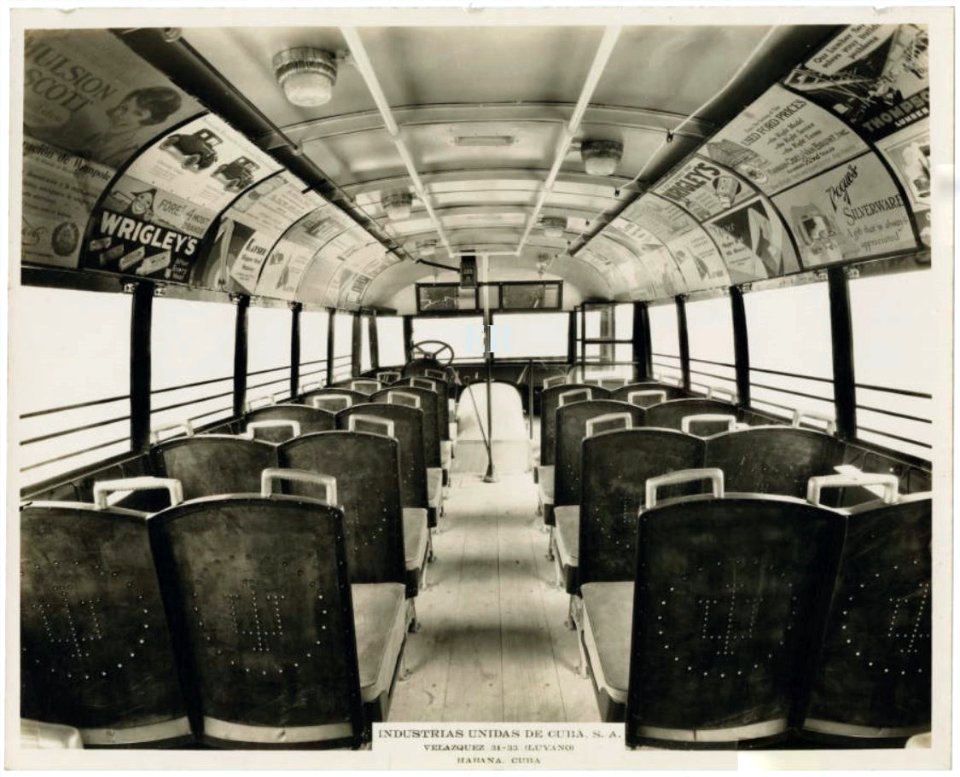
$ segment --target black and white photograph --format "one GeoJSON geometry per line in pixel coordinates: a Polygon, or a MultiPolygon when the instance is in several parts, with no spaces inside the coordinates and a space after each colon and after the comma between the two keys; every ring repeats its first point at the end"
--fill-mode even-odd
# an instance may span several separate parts
{"type": "Polygon", "coordinates": [[[948,768],[952,765],[954,8],[862,7],[161,7],[12,8],[5,19],[8,59],[6,312],[5,768],[10,769],[313,769],[536,770],[948,768]]]}

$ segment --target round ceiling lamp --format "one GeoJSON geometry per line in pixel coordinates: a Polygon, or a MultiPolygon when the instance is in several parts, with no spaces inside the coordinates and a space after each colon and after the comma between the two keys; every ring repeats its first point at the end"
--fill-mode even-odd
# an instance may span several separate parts
{"type": "Polygon", "coordinates": [[[399,190],[382,195],[381,200],[381,204],[389,219],[393,221],[400,221],[408,219],[410,217],[412,206],[412,195],[409,191],[403,190],[399,190]]]}
{"type": "Polygon", "coordinates": [[[552,238],[561,238],[567,226],[567,221],[565,217],[549,216],[544,216],[541,220],[541,225],[545,236],[552,238]]]}
{"type": "Polygon", "coordinates": [[[273,58],[274,75],[289,102],[300,107],[314,107],[326,104],[331,98],[337,75],[336,56],[331,52],[308,46],[291,48],[277,53],[273,58]]]}
{"type": "Polygon", "coordinates": [[[620,141],[608,140],[584,140],[581,144],[581,155],[587,174],[594,176],[609,176],[615,173],[623,152],[623,145],[620,141]]]}

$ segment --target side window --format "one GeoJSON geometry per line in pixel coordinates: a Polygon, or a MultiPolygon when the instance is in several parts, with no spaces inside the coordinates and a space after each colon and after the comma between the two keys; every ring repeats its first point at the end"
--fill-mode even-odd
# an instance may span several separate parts
{"type": "Polygon", "coordinates": [[[19,421],[17,466],[25,484],[35,483],[129,450],[129,341],[131,296],[27,286],[14,289],[12,303],[17,336],[10,339],[11,403],[19,421]]]}
{"type": "Polygon", "coordinates": [[[392,367],[401,366],[406,362],[405,355],[403,328],[403,318],[396,316],[376,316],[379,363],[381,367],[392,367]]]}
{"type": "Polygon", "coordinates": [[[229,304],[157,297],[153,302],[151,353],[152,358],[151,429],[188,421],[195,426],[204,426],[231,416],[233,409],[233,383],[236,306],[229,304]]]}
{"type": "Polygon", "coordinates": [[[303,391],[305,386],[309,384],[312,389],[317,382],[321,385],[326,384],[327,364],[327,350],[329,315],[328,311],[311,311],[303,310],[300,315],[300,357],[299,390],[303,391]]]}
{"type": "Polygon", "coordinates": [[[334,316],[334,343],[333,366],[333,380],[337,381],[351,378],[353,373],[352,359],[353,314],[338,312],[334,316]]]}
{"type": "Polygon", "coordinates": [[[278,399],[287,399],[290,394],[290,348],[292,328],[292,312],[285,308],[251,307],[248,311],[248,350],[246,399],[248,403],[274,395],[278,399]]]}
{"type": "Polygon", "coordinates": [[[937,313],[933,302],[937,297],[931,270],[852,279],[849,284],[854,345],[858,438],[929,460],[932,452],[932,387],[935,381],[936,355],[935,340],[937,313]]]}
{"type": "Polygon", "coordinates": [[[783,417],[790,417],[795,409],[834,418],[832,342],[828,287],[826,283],[813,283],[806,285],[751,292],[744,295],[749,340],[750,362],[751,404],[761,410],[783,417]]]}
{"type": "Polygon", "coordinates": [[[648,310],[650,325],[653,374],[656,379],[669,383],[676,384],[683,378],[680,359],[679,335],[676,306],[671,302],[662,305],[650,306],[648,310]]]}
{"type": "Polygon", "coordinates": [[[717,398],[727,399],[731,392],[736,396],[736,374],[731,305],[729,297],[724,296],[705,300],[686,303],[686,310],[692,391],[705,394],[709,388],[721,389],[724,393],[717,398]]]}

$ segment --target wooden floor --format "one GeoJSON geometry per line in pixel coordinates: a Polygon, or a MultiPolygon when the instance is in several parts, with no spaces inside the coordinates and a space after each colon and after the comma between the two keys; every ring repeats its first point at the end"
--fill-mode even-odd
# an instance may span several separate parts
{"type": "Polygon", "coordinates": [[[439,533],[434,537],[435,560],[429,569],[429,588],[418,595],[417,608],[422,630],[407,637],[406,662],[412,676],[397,684],[390,713],[390,721],[585,722],[600,720],[590,681],[577,676],[579,657],[576,634],[564,627],[569,596],[555,585],[554,567],[546,558],[547,539],[541,517],[536,514],[537,490],[529,474],[504,476],[497,484],[485,484],[478,475],[454,475],[439,533]]]}

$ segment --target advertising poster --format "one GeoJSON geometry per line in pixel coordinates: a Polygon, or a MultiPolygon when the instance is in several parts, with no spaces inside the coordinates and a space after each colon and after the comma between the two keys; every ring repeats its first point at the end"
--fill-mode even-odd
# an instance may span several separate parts
{"type": "Polygon", "coordinates": [[[925,25],[905,24],[901,25],[858,25],[849,27],[801,67],[794,70],[784,83],[841,118],[870,140],[877,141],[929,116],[928,49],[928,34],[925,25]]]}
{"type": "Polygon", "coordinates": [[[21,244],[22,262],[62,267],[77,268],[82,238],[90,214],[114,173],[112,168],[89,161],[78,156],[28,138],[23,143],[23,170],[21,244]]]}
{"type": "Polygon", "coordinates": [[[780,276],[801,270],[792,244],[775,209],[763,197],[735,211],[721,216],[705,226],[720,248],[732,284],[780,276]]]}
{"type": "Polygon", "coordinates": [[[268,258],[256,285],[256,295],[284,297],[286,287],[295,290],[307,264],[323,250],[333,236],[346,227],[348,220],[334,206],[324,205],[303,217],[287,230],[268,258]]]}
{"type": "Polygon", "coordinates": [[[167,128],[201,111],[201,106],[174,86],[154,68],[138,57],[107,30],[26,30],[24,44],[24,93],[23,116],[25,137],[46,143],[96,163],[116,169],[167,128]]]}
{"type": "Polygon", "coordinates": [[[884,254],[917,247],[906,208],[888,172],[873,154],[855,159],[774,198],[774,203],[786,219],[800,249],[802,262],[806,268],[839,261],[884,254]]]}
{"type": "Polygon", "coordinates": [[[81,259],[82,267],[186,283],[193,265],[198,260],[201,240],[215,213],[153,187],[149,183],[125,175],[117,182],[91,217],[81,259]]]}
{"type": "Polygon", "coordinates": [[[621,214],[623,218],[638,225],[646,230],[662,243],[666,244],[685,233],[697,228],[698,222],[682,209],[666,199],[651,195],[645,195],[638,200],[621,214]]]}
{"type": "Polygon", "coordinates": [[[695,156],[655,187],[654,192],[660,196],[672,201],[683,207],[699,220],[704,221],[756,195],[755,191],[747,181],[728,170],[723,169],[710,159],[699,156],[695,156]]]}
{"type": "MultiPolygon", "coordinates": [[[[253,293],[270,249],[290,226],[310,212],[323,205],[323,199],[314,193],[304,193],[303,183],[287,173],[270,177],[247,192],[221,217],[218,231],[234,234],[238,232],[245,237],[242,241],[237,239],[222,242],[223,249],[216,254],[212,248],[209,263],[216,263],[227,269],[219,274],[225,276],[228,290],[253,293]]],[[[220,244],[215,243],[214,248],[219,248],[220,244]]]]}
{"type": "Polygon", "coordinates": [[[127,169],[127,174],[204,208],[216,214],[228,207],[240,193],[280,169],[279,164],[215,115],[205,115],[173,131],[141,154],[127,169]]]}
{"type": "Polygon", "coordinates": [[[921,241],[925,246],[930,247],[930,211],[931,189],[929,122],[925,119],[880,141],[877,146],[895,172],[904,188],[911,208],[918,222],[921,241]]]}
{"type": "Polygon", "coordinates": [[[702,227],[698,228],[672,240],[667,247],[674,259],[684,279],[686,291],[693,291],[729,284],[728,273],[716,245],[702,227]]]}
{"type": "Polygon", "coordinates": [[[794,94],[778,86],[773,86],[704,145],[704,151],[714,161],[734,170],[768,195],[792,186],[818,173],[866,151],[866,145],[849,127],[805,96],[794,94]]]}

